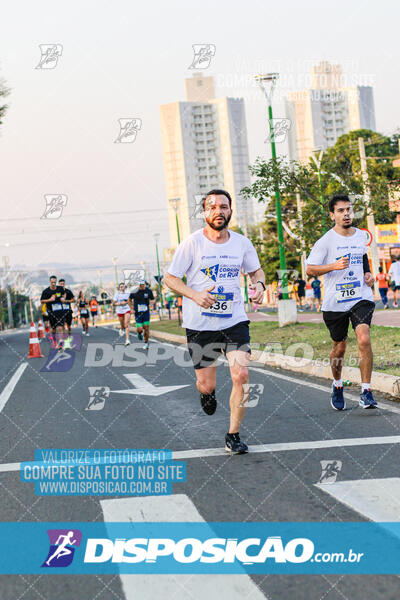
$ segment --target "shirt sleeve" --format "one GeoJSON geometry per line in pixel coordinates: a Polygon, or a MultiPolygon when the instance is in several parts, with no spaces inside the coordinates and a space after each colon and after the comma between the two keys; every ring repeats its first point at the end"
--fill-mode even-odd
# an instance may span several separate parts
{"type": "Polygon", "coordinates": [[[181,278],[185,276],[192,263],[193,258],[192,245],[190,238],[189,240],[185,240],[180,244],[175,252],[172,262],[167,271],[170,275],[181,278]]]}
{"type": "Polygon", "coordinates": [[[318,240],[314,245],[306,261],[307,265],[317,265],[317,266],[325,264],[327,255],[327,248],[322,240],[318,240]]]}
{"type": "Polygon", "coordinates": [[[154,300],[154,297],[153,292],[150,288],[149,291],[149,298],[150,300],[154,300]]]}
{"type": "Polygon", "coordinates": [[[251,273],[257,270],[261,267],[259,259],[256,250],[251,242],[248,238],[245,238],[245,250],[243,258],[242,267],[243,271],[247,273],[251,273]]]}

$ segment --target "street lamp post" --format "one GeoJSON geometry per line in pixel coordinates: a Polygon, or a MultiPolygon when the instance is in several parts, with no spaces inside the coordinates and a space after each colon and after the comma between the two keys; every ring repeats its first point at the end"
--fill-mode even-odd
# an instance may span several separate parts
{"type": "Polygon", "coordinates": [[[178,211],[178,207],[180,203],[180,198],[174,198],[169,200],[169,202],[171,205],[175,213],[176,226],[177,232],[177,236],[178,246],[180,243],[180,233],[179,226],[178,211]]]}
{"type": "Polygon", "coordinates": [[[112,261],[114,265],[115,276],[116,286],[118,289],[118,280],[117,263],[117,257],[112,257],[112,261]]]}
{"type": "Polygon", "coordinates": [[[164,308],[162,292],[161,278],[160,269],[159,257],[158,246],[158,242],[160,235],[161,234],[155,233],[154,236],[155,243],[156,249],[157,266],[158,274],[158,279],[159,293],[161,305],[162,310],[164,308]]]}
{"type": "MultiPolygon", "coordinates": [[[[279,325],[282,326],[291,323],[297,322],[297,309],[295,300],[289,299],[288,288],[288,276],[284,243],[284,239],[282,219],[281,200],[278,180],[276,178],[274,183],[277,226],[278,236],[281,279],[282,283],[282,300],[278,302],[278,311],[279,325]]],[[[271,152],[273,163],[276,163],[276,152],[274,130],[272,107],[272,98],[273,92],[276,82],[279,77],[279,73],[268,73],[255,76],[256,81],[264,94],[266,98],[268,107],[268,117],[270,136],[271,152]]]]}
{"type": "Polygon", "coordinates": [[[313,151],[315,152],[320,151],[318,157],[318,158],[313,154],[310,155],[315,164],[316,165],[319,185],[321,204],[321,220],[324,234],[327,230],[326,222],[325,203],[322,181],[321,165],[322,157],[325,149],[317,148],[313,151]]]}
{"type": "MultiPolygon", "coordinates": [[[[270,135],[270,139],[272,159],[276,161],[276,152],[273,121],[272,104],[272,95],[275,84],[279,76],[278,73],[270,73],[268,74],[257,75],[255,78],[259,86],[263,92],[267,100],[268,108],[268,115],[270,135]]],[[[287,290],[287,271],[282,221],[281,202],[278,183],[276,180],[275,185],[275,198],[278,234],[279,248],[280,268],[282,275],[282,281],[283,299],[287,299],[289,298],[287,290]]]]}

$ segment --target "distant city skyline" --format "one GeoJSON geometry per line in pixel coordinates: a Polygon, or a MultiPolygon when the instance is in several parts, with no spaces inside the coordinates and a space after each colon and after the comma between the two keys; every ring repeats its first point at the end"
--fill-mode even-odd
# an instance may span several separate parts
{"type": "Polygon", "coordinates": [[[289,159],[305,162],[318,150],[324,150],[333,145],[340,136],[357,129],[369,129],[376,132],[375,112],[372,86],[360,85],[345,86],[343,79],[342,66],[338,64],[333,64],[328,61],[323,61],[311,67],[311,86],[303,90],[289,92],[286,101],[286,114],[291,124],[288,134],[289,150],[289,159]]]}

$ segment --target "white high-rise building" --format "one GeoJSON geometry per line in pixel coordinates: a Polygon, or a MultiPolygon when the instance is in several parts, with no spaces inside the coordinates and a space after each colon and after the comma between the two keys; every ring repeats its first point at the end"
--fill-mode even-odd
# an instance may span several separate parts
{"type": "Polygon", "coordinates": [[[237,224],[243,228],[254,221],[253,208],[253,201],[245,201],[240,195],[240,190],[250,184],[248,144],[244,104],[243,99],[223,98],[215,98],[213,78],[195,74],[193,78],[185,79],[187,101],[170,103],[160,106],[162,140],[171,243],[172,247],[177,247],[176,213],[178,218],[181,239],[203,226],[204,222],[201,216],[200,198],[213,188],[225,189],[231,194],[233,211],[231,224],[237,224]]]}
{"type": "Polygon", "coordinates": [[[373,89],[369,86],[342,86],[342,70],[340,65],[333,65],[328,62],[322,62],[311,69],[311,88],[289,93],[286,102],[286,113],[291,122],[291,127],[288,134],[289,150],[289,158],[306,162],[316,148],[324,149],[335,144],[338,137],[353,130],[364,128],[375,130],[375,116],[373,94],[373,89]]]}

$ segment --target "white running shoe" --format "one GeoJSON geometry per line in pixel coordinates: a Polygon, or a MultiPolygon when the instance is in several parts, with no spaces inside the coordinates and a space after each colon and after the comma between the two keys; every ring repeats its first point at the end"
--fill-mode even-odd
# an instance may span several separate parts
{"type": "Polygon", "coordinates": [[[145,343],[143,347],[143,349],[147,350],[149,347],[149,343],[145,343]]]}
{"type": "Polygon", "coordinates": [[[125,333],[123,329],[120,329],[119,331],[119,335],[121,338],[124,334],[125,333]]]}
{"type": "Polygon", "coordinates": [[[125,346],[126,346],[130,345],[130,341],[128,340],[125,341],[125,346]]]}

